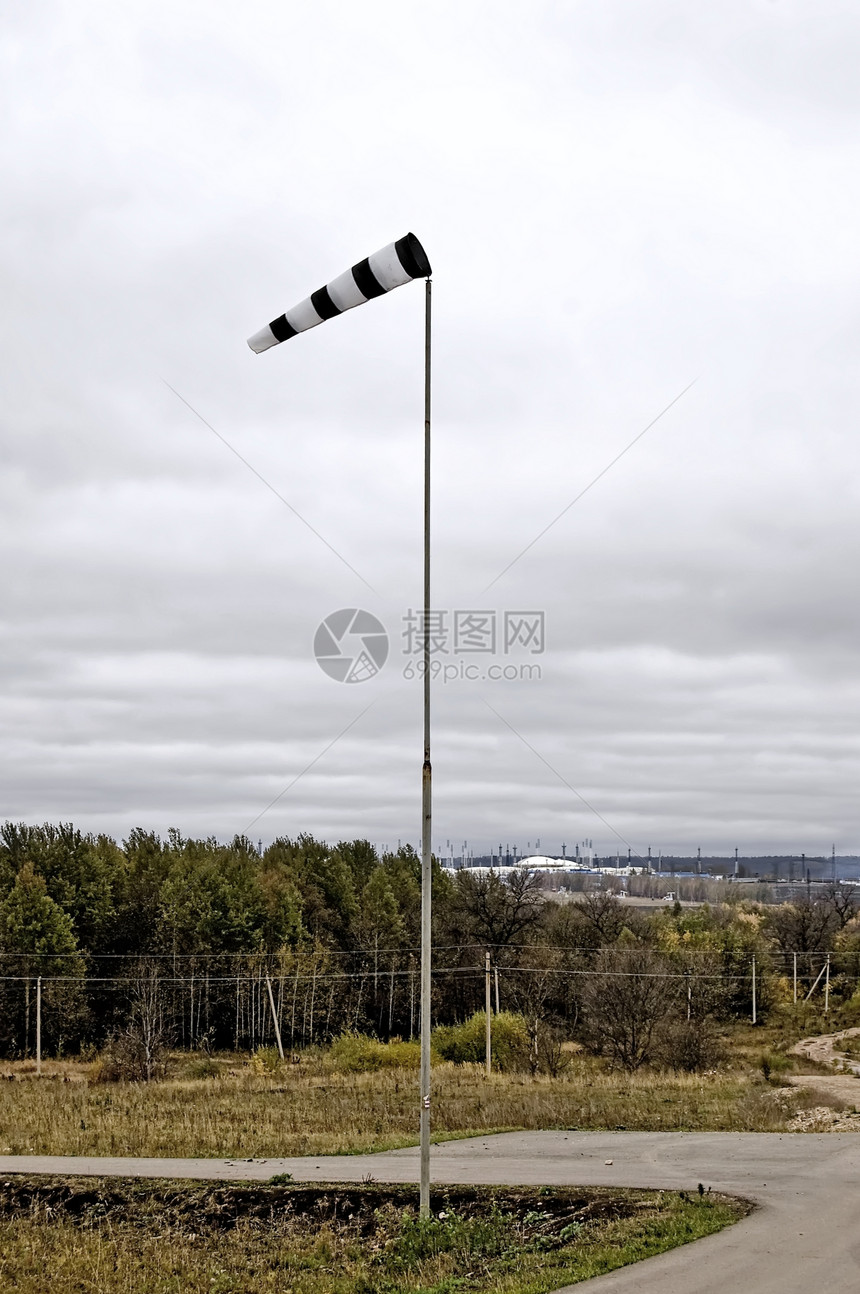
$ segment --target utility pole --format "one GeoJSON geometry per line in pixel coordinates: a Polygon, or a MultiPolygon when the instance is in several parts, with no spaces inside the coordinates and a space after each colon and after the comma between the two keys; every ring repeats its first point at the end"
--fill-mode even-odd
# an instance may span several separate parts
{"type": "Polygon", "coordinates": [[[485,953],[485,1041],[486,1063],[486,1075],[490,1077],[492,1065],[492,1056],[491,1052],[492,1044],[491,999],[491,955],[489,949],[485,953]]]}
{"type": "Polygon", "coordinates": [[[266,983],[277,1045],[278,1050],[281,1061],[285,1059],[280,1028],[274,1001],[270,976],[266,974],[266,983]]]}
{"type": "Polygon", "coordinates": [[[754,955],[752,958],[752,1022],[754,1026],[757,1022],[756,995],[756,960],[754,955]]]}
{"type": "Polygon", "coordinates": [[[36,1053],[37,1075],[41,1076],[42,1071],[41,1048],[41,992],[42,978],[37,976],[36,997],[36,1053]]]}

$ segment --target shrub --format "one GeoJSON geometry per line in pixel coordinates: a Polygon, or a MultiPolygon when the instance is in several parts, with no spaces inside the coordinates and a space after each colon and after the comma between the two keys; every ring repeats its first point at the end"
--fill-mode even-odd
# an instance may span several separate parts
{"type": "Polygon", "coordinates": [[[334,1039],[328,1052],[328,1062],[338,1071],[348,1073],[369,1072],[390,1068],[400,1068],[417,1069],[420,1062],[420,1044],[397,1039],[384,1043],[366,1034],[347,1032],[334,1039]]]}
{"type": "Polygon", "coordinates": [[[166,1070],[166,1054],[161,1047],[155,1055],[143,1039],[130,1031],[114,1035],[109,1041],[105,1049],[91,1067],[87,1082],[94,1084],[120,1082],[143,1082],[163,1078],[166,1070]]]}
{"type": "Polygon", "coordinates": [[[261,1046],[255,1050],[251,1059],[251,1067],[256,1074],[269,1074],[277,1072],[282,1062],[277,1048],[261,1046]]]}
{"type": "Polygon", "coordinates": [[[699,1019],[681,1020],[672,1023],[665,1028],[657,1046],[657,1054],[662,1061],[674,1069],[689,1072],[700,1072],[717,1067],[725,1057],[720,1037],[711,1018],[706,1016],[699,1019]]]}
{"type": "Polygon", "coordinates": [[[193,1057],[185,1067],[185,1076],[190,1079],[203,1079],[215,1077],[221,1074],[221,1069],[215,1060],[207,1055],[193,1057]]]}
{"type": "MultiPolygon", "coordinates": [[[[433,1046],[441,1058],[454,1063],[484,1063],[486,1053],[486,1017],[484,1012],[477,1012],[461,1024],[437,1027],[433,1032],[433,1046]]],[[[504,1072],[527,1068],[529,1064],[529,1036],[527,1023],[523,1016],[509,1012],[502,1012],[492,1017],[492,1060],[495,1067],[504,1072]]]]}
{"type": "Polygon", "coordinates": [[[516,1252],[517,1243],[516,1224],[514,1218],[495,1207],[487,1216],[460,1217],[453,1213],[440,1213],[438,1217],[425,1218],[402,1215],[398,1232],[388,1250],[390,1263],[394,1270],[413,1274],[417,1266],[443,1253],[455,1254],[469,1267],[476,1258],[482,1262],[516,1252]]]}
{"type": "Polygon", "coordinates": [[[544,1073],[552,1077],[558,1077],[570,1067],[572,1056],[567,1049],[564,1035],[561,1030],[545,1021],[537,1021],[532,1024],[532,1047],[530,1057],[530,1068],[535,1072],[544,1073]]]}
{"type": "Polygon", "coordinates": [[[782,1052],[769,1051],[762,1054],[760,1058],[759,1067],[766,1082],[774,1080],[778,1082],[779,1076],[793,1067],[793,1060],[782,1052]]]}
{"type": "Polygon", "coordinates": [[[92,1085],[120,1082],[122,1077],[111,1055],[105,1054],[96,1059],[90,1066],[87,1076],[87,1084],[92,1085]]]}

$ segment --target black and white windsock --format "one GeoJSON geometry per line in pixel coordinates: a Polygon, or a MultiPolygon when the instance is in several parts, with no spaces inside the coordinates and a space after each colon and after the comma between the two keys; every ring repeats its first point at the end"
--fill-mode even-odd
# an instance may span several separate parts
{"type": "Polygon", "coordinates": [[[418,278],[427,277],[431,274],[430,263],[420,242],[413,233],[407,234],[360,262],[273,321],[249,339],[248,344],[254,352],[260,353],[354,307],[418,278]]]}

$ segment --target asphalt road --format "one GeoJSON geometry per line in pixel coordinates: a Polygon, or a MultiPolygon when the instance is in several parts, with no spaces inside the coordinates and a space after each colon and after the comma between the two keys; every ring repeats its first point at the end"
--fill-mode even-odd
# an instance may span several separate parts
{"type": "MultiPolygon", "coordinates": [[[[748,1218],[719,1234],[573,1288],[607,1294],[635,1291],[639,1294],[860,1294],[860,1136],[853,1134],[633,1133],[541,1132],[505,1134],[448,1143],[433,1148],[432,1175],[435,1182],[456,1183],[636,1186],[695,1190],[698,1183],[754,1200],[759,1207],[748,1218]]],[[[376,1181],[416,1182],[418,1150],[409,1149],[377,1155],[257,1160],[106,1159],[38,1156],[0,1156],[0,1175],[18,1172],[263,1181],[277,1173],[290,1172],[296,1181],[357,1182],[369,1175],[376,1181]]]]}

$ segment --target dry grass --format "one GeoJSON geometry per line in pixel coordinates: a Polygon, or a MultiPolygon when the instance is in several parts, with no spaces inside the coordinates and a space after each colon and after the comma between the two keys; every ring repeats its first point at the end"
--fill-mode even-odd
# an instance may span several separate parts
{"type": "MultiPolygon", "coordinates": [[[[88,1084],[85,1066],[55,1062],[40,1080],[22,1066],[4,1066],[8,1080],[0,1082],[0,1153],[193,1157],[260,1157],[359,1152],[414,1144],[418,1120],[417,1077],[412,1071],[389,1070],[368,1074],[325,1073],[306,1065],[287,1066],[275,1074],[258,1074],[235,1058],[214,1077],[191,1079],[180,1074],[162,1083],[88,1084]]],[[[792,1092],[783,1103],[773,1100],[773,1089],[750,1071],[721,1072],[703,1076],[649,1072],[630,1076],[607,1071],[600,1063],[579,1056],[559,1078],[495,1074],[488,1080],[480,1067],[444,1064],[434,1068],[433,1131],[438,1139],[506,1129],[574,1128],[587,1129],[783,1131],[806,1097],[792,1092]]]]}
{"type": "Polygon", "coordinates": [[[249,1186],[211,1187],[44,1179],[40,1182],[22,1181],[0,1188],[0,1286],[17,1294],[42,1294],[49,1271],[52,1294],[247,1294],[268,1291],[313,1294],[541,1294],[717,1231],[746,1213],[744,1204],[717,1196],[692,1199],[675,1192],[519,1190],[444,1188],[433,1194],[434,1217],[425,1223],[416,1218],[414,1193],[405,1188],[354,1187],[313,1189],[249,1186]]]}

